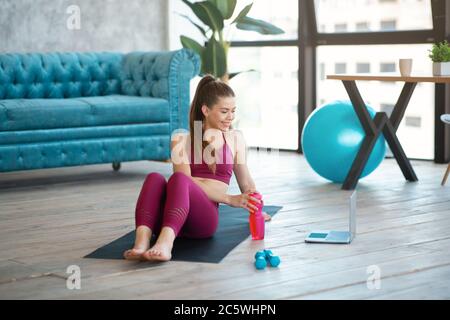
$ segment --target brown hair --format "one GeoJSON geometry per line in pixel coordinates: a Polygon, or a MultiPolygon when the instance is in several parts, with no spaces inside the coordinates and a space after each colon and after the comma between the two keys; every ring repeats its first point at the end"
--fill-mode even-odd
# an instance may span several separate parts
{"type": "MultiPolygon", "coordinates": [[[[219,98],[231,97],[235,97],[234,91],[224,82],[215,78],[211,75],[205,75],[198,84],[196,91],[191,104],[189,121],[191,146],[194,146],[194,122],[197,121],[204,123],[205,117],[202,111],[202,106],[205,105],[210,109],[219,101],[219,98]]],[[[202,127],[202,156],[203,154],[203,150],[210,144],[206,141],[203,141],[204,131],[203,124],[202,127]]],[[[215,173],[216,164],[208,165],[210,170],[215,173]]],[[[215,152],[213,151],[213,156],[215,156],[215,152]]]]}

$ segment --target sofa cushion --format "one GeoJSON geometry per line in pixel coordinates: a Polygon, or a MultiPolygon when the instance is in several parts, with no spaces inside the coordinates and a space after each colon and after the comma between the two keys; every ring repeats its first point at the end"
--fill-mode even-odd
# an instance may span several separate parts
{"type": "Polygon", "coordinates": [[[141,124],[125,125],[103,126],[85,127],[73,128],[46,129],[34,130],[10,131],[0,131],[0,146],[5,145],[16,145],[32,143],[55,142],[63,140],[66,141],[70,140],[95,139],[129,137],[145,137],[157,135],[162,136],[169,136],[169,123],[154,123],[150,124],[141,124]]]}
{"type": "Polygon", "coordinates": [[[47,129],[81,127],[128,124],[169,122],[169,104],[167,100],[158,98],[114,95],[109,96],[89,97],[62,99],[16,99],[0,100],[0,130],[5,131],[47,129]]]}

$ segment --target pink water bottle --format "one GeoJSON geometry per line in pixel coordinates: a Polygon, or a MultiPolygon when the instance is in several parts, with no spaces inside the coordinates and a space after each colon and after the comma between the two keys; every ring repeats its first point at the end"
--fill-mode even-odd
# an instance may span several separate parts
{"type": "Polygon", "coordinates": [[[259,200],[261,200],[261,203],[254,203],[254,202],[250,200],[250,204],[251,203],[257,207],[259,207],[257,211],[250,210],[249,221],[250,231],[253,240],[260,240],[264,239],[265,229],[265,223],[264,218],[262,214],[263,203],[261,194],[257,193],[253,193],[249,195],[259,200]]]}

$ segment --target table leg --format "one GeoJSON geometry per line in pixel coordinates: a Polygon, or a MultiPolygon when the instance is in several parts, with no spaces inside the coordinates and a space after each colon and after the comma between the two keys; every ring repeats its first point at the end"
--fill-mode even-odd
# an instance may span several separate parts
{"type": "Polygon", "coordinates": [[[392,124],[388,121],[383,129],[384,136],[389,145],[394,156],[398,164],[399,165],[404,176],[408,181],[414,182],[419,181],[414,171],[410,162],[402,148],[400,143],[395,133],[395,130],[392,124]]]}
{"type": "Polygon", "coordinates": [[[401,121],[402,120],[411,97],[417,84],[418,83],[405,83],[399,98],[392,112],[390,119],[390,121],[395,132],[397,131],[401,121]]]}
{"type": "Polygon", "coordinates": [[[388,119],[386,113],[382,112],[377,113],[373,121],[372,120],[358,89],[355,81],[343,81],[344,86],[349,96],[354,108],[363,128],[366,132],[366,136],[342,187],[345,190],[351,190],[355,189],[362,172],[367,162],[373,148],[382,131],[400,167],[405,178],[410,181],[416,181],[418,180],[409,160],[406,156],[396,135],[396,132],[405,112],[416,85],[416,83],[406,83],[392,113],[391,118],[388,119]]]}
{"type": "Polygon", "coordinates": [[[376,130],[376,134],[370,134],[366,135],[355,159],[343,184],[342,189],[345,190],[354,190],[363,171],[378,138],[381,133],[382,129],[385,124],[387,120],[386,114],[382,113],[377,113],[373,121],[375,125],[376,130]]]}
{"type": "Polygon", "coordinates": [[[396,135],[399,126],[403,118],[408,105],[414,91],[418,83],[405,83],[401,93],[389,120],[383,130],[384,135],[398,164],[400,167],[405,178],[409,181],[413,182],[418,181],[418,179],[413,169],[411,164],[404,151],[396,135]]]}

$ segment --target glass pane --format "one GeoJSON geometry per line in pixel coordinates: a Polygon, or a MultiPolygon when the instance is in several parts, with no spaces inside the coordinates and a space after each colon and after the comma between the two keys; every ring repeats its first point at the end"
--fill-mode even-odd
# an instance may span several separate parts
{"type": "Polygon", "coordinates": [[[298,146],[298,114],[297,110],[298,102],[298,47],[258,47],[236,48],[231,47],[229,54],[229,63],[231,72],[253,69],[258,71],[241,73],[229,82],[236,94],[236,103],[237,109],[234,127],[243,131],[249,146],[256,146],[270,148],[296,150],[298,146]]]}
{"type": "MultiPolygon", "coordinates": [[[[317,103],[321,105],[339,99],[350,100],[341,82],[336,80],[326,80],[326,76],[335,73],[335,65],[344,63],[347,67],[347,73],[354,74],[361,70],[361,65],[365,66],[364,71],[370,69],[375,74],[385,71],[392,75],[391,71],[398,73],[398,60],[406,51],[413,60],[413,74],[421,74],[432,75],[432,65],[427,55],[428,50],[432,46],[424,44],[414,45],[326,46],[317,47],[317,72],[325,72],[325,77],[318,77],[317,84],[317,103]]],[[[398,131],[398,136],[407,156],[411,158],[434,159],[434,85],[430,83],[419,83],[414,92],[398,131]]],[[[404,83],[400,82],[375,82],[359,81],[357,84],[363,98],[369,105],[377,111],[384,111],[390,115],[403,87],[404,83]]]]}
{"type": "Polygon", "coordinates": [[[328,0],[315,0],[318,32],[323,33],[362,32],[379,31],[394,31],[417,30],[424,30],[433,29],[431,6],[431,0],[328,0]]]}
{"type": "MultiPolygon", "coordinates": [[[[231,37],[231,41],[248,41],[271,40],[290,40],[298,38],[298,1],[294,0],[265,0],[263,1],[253,1],[253,5],[248,15],[250,17],[268,22],[284,30],[285,34],[275,35],[262,35],[253,31],[244,31],[233,27],[231,37]]],[[[245,1],[239,1],[236,8],[235,13],[236,16],[246,5],[252,2],[247,0],[245,1]]]]}

